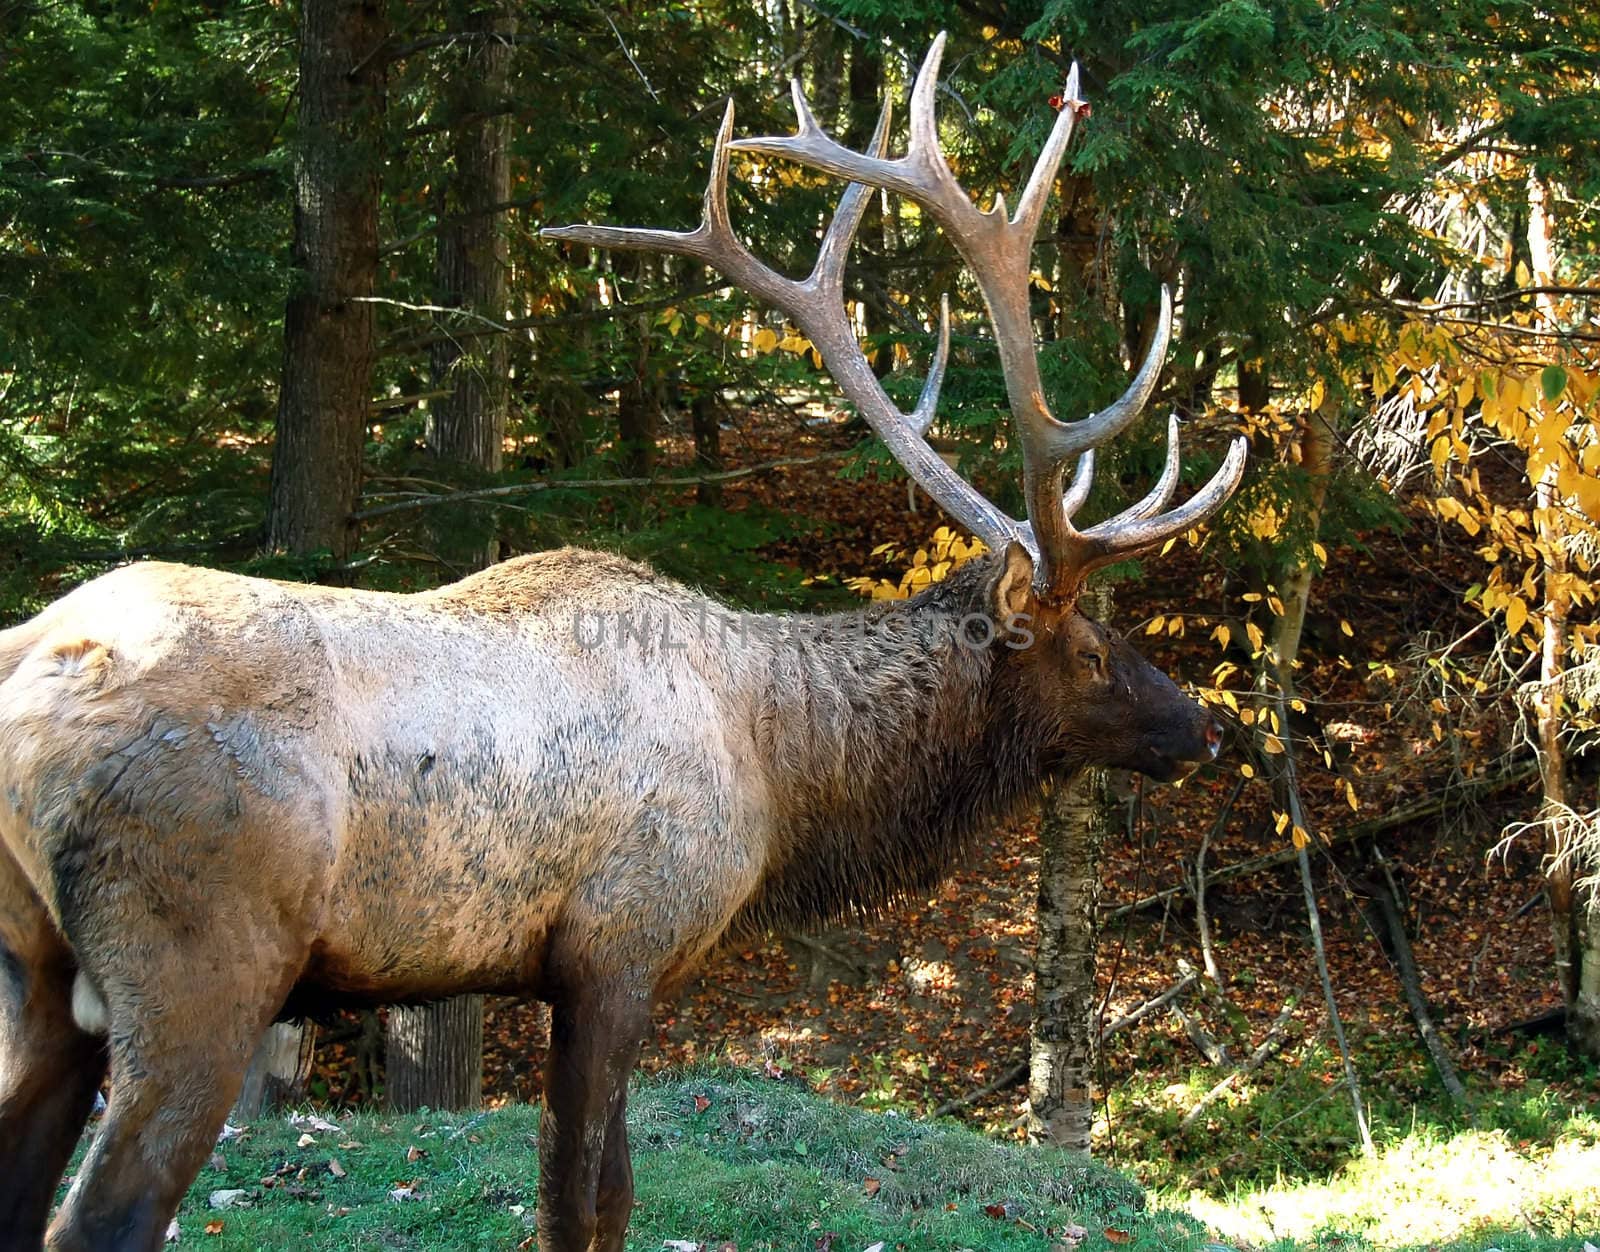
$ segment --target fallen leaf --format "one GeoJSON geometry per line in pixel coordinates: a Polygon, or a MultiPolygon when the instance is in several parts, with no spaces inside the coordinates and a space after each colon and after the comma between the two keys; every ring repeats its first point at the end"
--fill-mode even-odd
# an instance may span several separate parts
{"type": "Polygon", "coordinates": [[[235,1126],[225,1123],[217,1137],[217,1142],[224,1142],[242,1136],[248,1128],[235,1126]]]}
{"type": "Polygon", "coordinates": [[[881,1181],[874,1177],[867,1177],[864,1181],[863,1186],[864,1194],[870,1197],[878,1194],[881,1188],[881,1181]]]}
{"type": "Polygon", "coordinates": [[[1104,1228],[1103,1233],[1107,1241],[1114,1244],[1124,1244],[1131,1241],[1131,1235],[1126,1231],[1116,1228],[1104,1228]]]}
{"type": "Polygon", "coordinates": [[[674,1240],[664,1240],[663,1248],[664,1252],[704,1252],[704,1245],[696,1241],[674,1240]]]}
{"type": "Polygon", "coordinates": [[[169,1243],[178,1243],[181,1239],[181,1232],[177,1221],[175,1218],[169,1222],[164,1235],[164,1242],[169,1243]]]}
{"type": "Polygon", "coordinates": [[[243,1189],[221,1189],[210,1192],[208,1199],[208,1206],[214,1210],[224,1210],[238,1205],[248,1193],[243,1189]]]}
{"type": "Polygon", "coordinates": [[[984,1206],[984,1211],[987,1216],[993,1219],[1002,1220],[1008,1217],[1008,1211],[1004,1204],[990,1204],[984,1206]]]}
{"type": "Polygon", "coordinates": [[[315,1114],[295,1114],[290,1116],[288,1120],[293,1128],[304,1131],[315,1131],[321,1133],[336,1133],[340,1129],[338,1125],[326,1119],[315,1114]]]}
{"type": "Polygon", "coordinates": [[[694,1097],[694,1105],[696,1113],[703,1113],[709,1108],[711,1103],[710,1099],[697,1093],[694,1097]]]}
{"type": "Polygon", "coordinates": [[[309,1133],[302,1133],[297,1140],[296,1144],[297,1148],[303,1149],[315,1145],[316,1141],[314,1137],[309,1133]]]}
{"type": "Polygon", "coordinates": [[[337,1158],[330,1158],[328,1162],[328,1172],[336,1178],[343,1178],[347,1176],[347,1172],[337,1158]]]}
{"type": "Polygon", "coordinates": [[[877,1241],[863,1250],[863,1252],[884,1252],[885,1246],[885,1241],[877,1241]]]}
{"type": "Polygon", "coordinates": [[[219,1171],[225,1170],[226,1166],[226,1161],[221,1153],[212,1153],[208,1163],[212,1169],[219,1171]]]}
{"type": "Polygon", "coordinates": [[[426,1151],[413,1145],[407,1148],[406,1159],[409,1162],[415,1162],[421,1159],[427,1155],[426,1151]]]}
{"type": "Polygon", "coordinates": [[[389,1197],[394,1202],[419,1201],[421,1197],[415,1183],[407,1183],[390,1190],[389,1197]]]}
{"type": "Polygon", "coordinates": [[[204,1227],[204,1233],[209,1236],[213,1236],[221,1234],[224,1228],[224,1222],[220,1219],[207,1222],[204,1227]]]}

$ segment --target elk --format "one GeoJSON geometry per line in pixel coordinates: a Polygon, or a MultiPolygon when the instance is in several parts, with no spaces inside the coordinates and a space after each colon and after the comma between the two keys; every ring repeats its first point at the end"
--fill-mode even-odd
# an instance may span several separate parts
{"type": "Polygon", "coordinates": [[[544,1252],[619,1252],[633,1201],[624,1097],[651,1008],[723,937],[807,925],[925,891],[947,873],[973,833],[1089,762],[1171,779],[1216,755],[1222,731],[1203,708],[1073,603],[1091,571],[1185,532],[1224,503],[1243,473],[1242,439],[1207,486],[1169,511],[1178,476],[1177,423],[1157,488],[1126,512],[1080,530],[1071,519],[1087,497],[1095,448],[1128,426],[1151,396],[1169,339],[1171,303],[1125,396],[1077,423],[1056,420],[1043,398],[1027,308],[1030,248],[1077,112],[1076,83],[1013,214],[976,208],[942,158],[933,117],[942,35],[915,79],[907,155],[887,158],[888,107],[865,153],[826,138],[796,86],[797,134],[733,142],[731,106],[717,136],[701,226],[687,233],[589,226],[548,230],[556,240],[678,253],[707,263],[790,317],[819,349],[832,376],[919,485],[991,549],[902,606],[832,616],[744,618],[628,560],[570,549],[514,559],[439,590],[407,595],[278,583],[172,564],[134,564],[97,578],[0,638],[0,1248],[151,1250],[212,1147],[261,1031],[272,1021],[340,1005],[415,1002],[472,991],[531,993],[552,1006],[539,1153],[538,1241],[544,1252]],[[907,414],[890,402],[852,334],[841,294],[846,253],[874,186],[918,201],[955,241],[986,297],[1024,458],[1027,521],[1014,520],[960,478],[925,440],[948,354],[948,310],[922,400],[907,414]],[[791,281],[758,262],[730,227],[725,186],[732,149],[784,156],[848,182],[810,277],[791,281]],[[53,1193],[108,1067],[110,1106],[48,1231],[53,1193]]]}

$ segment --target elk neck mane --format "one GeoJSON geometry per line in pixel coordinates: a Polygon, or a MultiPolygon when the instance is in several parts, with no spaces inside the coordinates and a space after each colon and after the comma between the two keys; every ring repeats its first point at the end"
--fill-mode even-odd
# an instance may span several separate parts
{"type": "Polygon", "coordinates": [[[736,935],[815,925],[847,916],[865,916],[928,892],[960,862],[974,836],[1033,797],[1048,773],[1060,773],[1065,763],[1051,762],[1038,707],[1030,707],[1017,654],[1001,640],[977,648],[957,637],[963,622],[993,616],[989,597],[996,557],[969,563],[909,602],[818,619],[774,647],[757,695],[757,740],[772,794],[783,807],[774,812],[765,875],[732,924],[736,935]]]}

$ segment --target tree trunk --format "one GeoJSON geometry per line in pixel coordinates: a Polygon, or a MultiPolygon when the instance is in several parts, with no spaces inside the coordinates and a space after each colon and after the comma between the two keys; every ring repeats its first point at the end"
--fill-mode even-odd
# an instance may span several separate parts
{"type": "MultiPolygon", "coordinates": [[[[505,213],[492,208],[509,200],[508,117],[491,115],[504,97],[514,19],[502,5],[472,5],[459,19],[462,30],[486,37],[465,41],[466,62],[447,76],[446,114],[460,122],[454,131],[453,166],[443,187],[435,270],[435,302],[444,307],[462,309],[488,320],[502,321],[506,313],[508,264],[505,213]]],[[[507,344],[504,334],[474,336],[470,355],[456,339],[446,336],[433,346],[431,355],[432,387],[451,390],[430,409],[426,431],[427,450],[440,460],[491,473],[502,469],[507,412],[506,364],[507,344]]]]}
{"type": "MultiPolygon", "coordinates": [[[[724,468],[720,428],[724,407],[721,395],[714,387],[707,385],[701,388],[691,401],[691,419],[693,440],[695,451],[695,470],[698,475],[720,472],[724,468]]],[[[709,507],[720,507],[722,502],[722,486],[720,482],[701,482],[696,489],[697,503],[709,507]]]]}
{"type": "Polygon", "coordinates": [[[1237,367],[1238,377],[1238,399],[1241,408],[1254,412],[1262,412],[1271,401],[1271,385],[1270,364],[1263,358],[1245,359],[1245,354],[1253,350],[1248,340],[1237,367]]]}
{"type": "Polygon", "coordinates": [[[480,1107],[482,1096],[483,997],[472,995],[421,1005],[391,1008],[385,1038],[385,1092],[388,1105],[396,1111],[409,1112],[425,1107],[436,1110],[459,1110],[480,1107]]]}
{"type": "Polygon", "coordinates": [[[618,468],[621,475],[627,477],[648,477],[655,469],[660,411],[652,374],[651,359],[651,328],[648,317],[637,318],[638,339],[632,376],[625,379],[619,393],[618,412],[618,468]]]}
{"type": "MultiPolygon", "coordinates": [[[[1086,769],[1070,784],[1049,789],[1042,800],[1039,831],[1040,863],[1033,1021],[1031,1034],[1027,1128],[1030,1138],[1085,1152],[1090,1150],[1094,1114],[1092,1092],[1097,1043],[1095,1028],[1097,927],[1096,918],[1100,886],[1100,857],[1108,825],[1107,772],[1102,769],[1086,769]]],[[[1111,608],[1110,588],[1098,583],[1087,589],[1081,607],[1096,620],[1107,621],[1111,608]]]]}
{"type": "Polygon", "coordinates": [[[304,0],[302,11],[295,191],[294,287],[286,305],[285,342],[267,522],[267,547],[301,556],[326,551],[338,562],[350,557],[358,536],[350,517],[358,494],[369,398],[373,340],[372,296],[376,281],[378,253],[378,205],[385,75],[381,45],[388,32],[386,6],[376,0],[304,0]]]}
{"type": "MultiPolygon", "coordinates": [[[[1292,697],[1295,688],[1294,667],[1297,659],[1315,575],[1312,555],[1308,552],[1292,563],[1287,563],[1278,571],[1278,589],[1283,610],[1274,620],[1269,658],[1279,689],[1292,697]]],[[[1336,440],[1333,426],[1340,407],[1330,388],[1320,407],[1308,414],[1299,439],[1300,466],[1309,483],[1302,506],[1307,513],[1305,533],[1317,537],[1332,473],[1336,440]]],[[[1288,733],[1288,726],[1279,726],[1279,733],[1288,733]]]]}
{"type": "MultiPolygon", "coordinates": [[[[504,4],[459,4],[451,11],[462,30],[487,37],[463,41],[466,64],[452,67],[447,77],[445,111],[456,123],[453,135],[453,167],[444,185],[435,269],[435,303],[499,321],[506,313],[508,263],[504,212],[492,208],[509,200],[508,118],[494,115],[504,96],[515,20],[504,4]]],[[[429,1004],[391,1007],[385,1037],[386,1092],[396,1110],[476,1108],[482,1097],[483,996],[471,995],[429,1004]]],[[[434,346],[431,358],[433,386],[451,388],[430,412],[426,430],[427,446],[446,476],[463,469],[485,476],[502,470],[507,419],[506,338],[497,334],[475,337],[470,355],[449,336],[434,346]]],[[[462,512],[437,518],[431,528],[441,558],[462,571],[488,567],[499,557],[491,511],[462,512]]]]}
{"type": "MultiPolygon", "coordinates": [[[[1576,1052],[1600,1060],[1600,921],[1585,870],[1598,868],[1586,862],[1583,822],[1572,810],[1568,786],[1566,751],[1561,739],[1564,720],[1570,602],[1565,506],[1552,463],[1535,483],[1535,520],[1545,593],[1540,612],[1540,681],[1534,707],[1542,790],[1542,816],[1546,824],[1547,882],[1552,918],[1555,972],[1567,1011],[1568,1040],[1576,1052]]],[[[1528,247],[1534,286],[1549,287],[1555,281],[1554,234],[1547,187],[1535,173],[1528,180],[1528,247]]],[[[1535,297],[1537,309],[1550,330],[1561,329],[1552,294],[1545,290],[1535,297]]]]}
{"type": "Polygon", "coordinates": [[[313,1023],[284,1023],[269,1025],[257,1046],[229,1120],[241,1125],[277,1108],[304,1102],[313,1058],[316,1031],[313,1023]]]}

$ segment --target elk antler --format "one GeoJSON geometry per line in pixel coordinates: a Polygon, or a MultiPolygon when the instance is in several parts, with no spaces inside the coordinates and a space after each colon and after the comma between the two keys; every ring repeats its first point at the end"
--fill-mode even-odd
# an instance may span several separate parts
{"type": "Polygon", "coordinates": [[[792,87],[799,128],[793,136],[731,140],[733,107],[730,101],[719,131],[700,226],[691,232],[585,226],[545,229],[547,237],[595,245],[675,253],[710,263],[739,286],[776,306],[796,322],[819,351],[831,375],[915,481],[956,518],[996,550],[1015,540],[1035,557],[1035,590],[1044,599],[1069,603],[1090,571],[1162,543],[1199,523],[1223,504],[1242,477],[1246,440],[1237,438],[1214,478],[1184,505],[1162,514],[1177,482],[1177,420],[1170,418],[1168,462],[1155,489],[1138,505],[1081,532],[1070,519],[1088,496],[1095,449],[1131,425],[1154,390],[1170,337],[1172,299],[1163,287],[1160,318],[1145,358],[1125,394],[1106,409],[1077,422],[1063,423],[1051,414],[1044,399],[1029,311],[1031,247],[1079,112],[1077,66],[1068,74],[1063,108],[1024,189],[1015,215],[1008,218],[1002,195],[987,212],[978,209],[953,176],[938,141],[933,101],[946,36],[938,36],[920,69],[911,94],[908,150],[902,158],[885,157],[890,111],[886,102],[867,152],[857,152],[828,137],[818,126],[797,80],[792,87]],[[933,415],[948,351],[948,299],[941,301],[940,347],[917,407],[907,416],[893,404],[870,369],[844,310],[842,277],[845,259],[873,186],[896,192],[924,206],[947,233],[978,280],[994,329],[1013,419],[1023,453],[1027,524],[1008,517],[945,464],[922,437],[933,415]],[[757,260],[734,234],[728,215],[726,181],[730,149],[782,156],[849,181],[810,275],[801,282],[785,278],[757,260]],[[1067,464],[1078,460],[1071,488],[1063,493],[1067,464]]]}

